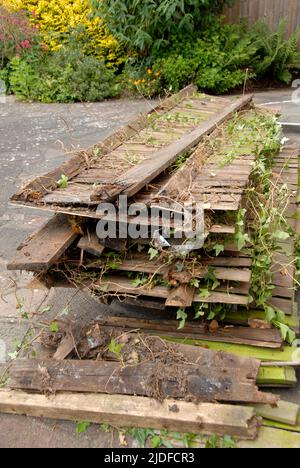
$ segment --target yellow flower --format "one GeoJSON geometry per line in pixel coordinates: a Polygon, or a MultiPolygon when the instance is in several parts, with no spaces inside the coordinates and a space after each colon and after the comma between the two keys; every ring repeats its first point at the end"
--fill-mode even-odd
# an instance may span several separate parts
{"type": "Polygon", "coordinates": [[[147,72],[149,76],[152,75],[152,70],[150,69],[148,69],[147,72]]]}

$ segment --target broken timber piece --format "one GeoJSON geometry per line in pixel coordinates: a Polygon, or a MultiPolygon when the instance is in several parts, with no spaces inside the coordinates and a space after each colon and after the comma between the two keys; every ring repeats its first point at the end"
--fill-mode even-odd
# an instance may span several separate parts
{"type": "Polygon", "coordinates": [[[87,235],[81,238],[78,244],[78,248],[97,257],[101,257],[105,249],[104,245],[100,243],[100,241],[95,232],[92,233],[87,235]]]}
{"type": "Polygon", "coordinates": [[[251,360],[249,366],[239,367],[216,367],[209,365],[165,364],[161,362],[144,362],[140,364],[125,366],[117,362],[85,360],[68,360],[57,362],[50,360],[16,360],[11,367],[9,385],[11,389],[46,392],[108,393],[112,394],[145,396],[159,399],[172,398],[188,401],[207,402],[224,402],[257,403],[276,405],[279,399],[276,395],[260,392],[256,386],[256,378],[259,366],[256,370],[251,360]]]}
{"type": "Polygon", "coordinates": [[[191,307],[193,303],[195,292],[196,291],[194,287],[191,287],[187,284],[183,284],[173,290],[172,290],[167,299],[165,305],[169,307],[175,307],[182,308],[191,307]]]}
{"type": "Polygon", "coordinates": [[[102,328],[109,328],[120,329],[120,331],[141,330],[144,334],[149,334],[178,337],[194,339],[205,339],[213,341],[229,343],[244,344],[250,345],[256,347],[281,349],[283,342],[280,332],[276,329],[265,329],[255,330],[248,327],[224,327],[220,326],[217,330],[210,332],[209,327],[205,324],[197,322],[193,322],[187,321],[185,325],[184,329],[178,329],[178,321],[172,320],[139,319],[128,317],[116,317],[108,316],[95,322],[102,328]]]}
{"type": "Polygon", "coordinates": [[[7,270],[17,270],[38,271],[38,272],[49,269],[62,255],[76,239],[79,235],[70,224],[67,216],[59,214],[50,219],[45,226],[26,242],[13,259],[7,266],[7,270]]]}
{"type": "Polygon", "coordinates": [[[159,402],[154,399],[133,396],[93,394],[79,394],[65,393],[56,395],[50,399],[47,396],[22,392],[0,390],[0,413],[17,414],[54,419],[74,421],[87,421],[97,424],[105,423],[118,427],[126,427],[151,428],[159,430],[166,429],[174,432],[200,433],[209,435],[214,434],[221,436],[229,435],[241,439],[255,439],[258,433],[259,420],[255,415],[255,411],[250,407],[223,405],[205,403],[201,404],[188,403],[180,401],[170,400],[159,402]]]}
{"type": "Polygon", "coordinates": [[[198,144],[204,136],[206,136],[213,132],[216,128],[228,119],[233,113],[238,111],[244,107],[252,101],[254,95],[248,95],[236,100],[223,111],[200,125],[193,131],[174,143],[154,153],[150,158],[135,166],[120,177],[109,187],[105,191],[103,186],[96,188],[91,196],[91,202],[98,202],[111,201],[121,194],[130,197],[136,194],[149,183],[172,165],[182,153],[190,150],[198,144]]]}
{"type": "Polygon", "coordinates": [[[34,204],[43,196],[57,188],[57,183],[63,173],[70,181],[83,171],[90,166],[92,160],[99,157],[102,157],[110,153],[121,145],[127,140],[131,138],[144,128],[148,122],[148,116],[156,112],[170,111],[181,99],[186,98],[196,92],[196,86],[190,85],[185,88],[175,95],[161,102],[149,112],[141,115],[102,141],[86,151],[82,151],[76,154],[67,161],[47,174],[39,176],[20,189],[11,199],[12,202],[31,202],[34,204]]]}

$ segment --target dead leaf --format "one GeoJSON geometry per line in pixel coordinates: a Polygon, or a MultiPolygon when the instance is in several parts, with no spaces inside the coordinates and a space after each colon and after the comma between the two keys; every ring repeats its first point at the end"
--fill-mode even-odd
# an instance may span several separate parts
{"type": "Polygon", "coordinates": [[[272,324],[271,324],[266,321],[258,319],[249,319],[248,321],[248,325],[253,329],[270,329],[272,328],[272,324]]]}
{"type": "Polygon", "coordinates": [[[128,357],[128,361],[126,361],[130,364],[138,364],[139,362],[139,357],[138,353],[134,350],[133,350],[128,357]]]}
{"type": "Polygon", "coordinates": [[[119,439],[120,445],[123,447],[127,447],[128,445],[128,441],[127,443],[126,437],[121,431],[119,434],[119,439]]]}
{"type": "Polygon", "coordinates": [[[219,325],[217,321],[215,320],[213,320],[209,325],[209,331],[212,333],[218,330],[219,329],[219,325]]]}

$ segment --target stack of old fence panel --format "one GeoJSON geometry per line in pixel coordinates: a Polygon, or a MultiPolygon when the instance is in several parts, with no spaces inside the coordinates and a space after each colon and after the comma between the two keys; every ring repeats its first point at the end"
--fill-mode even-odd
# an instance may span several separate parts
{"type": "MultiPolygon", "coordinates": [[[[187,201],[202,203],[205,211],[205,239],[225,239],[235,233],[235,223],[229,219],[245,205],[243,197],[249,181],[255,158],[253,146],[225,147],[212,160],[203,156],[211,141],[218,140],[228,119],[233,119],[238,111],[251,111],[252,97],[224,99],[198,94],[192,86],[163,102],[146,115],[142,116],[89,150],[78,153],[60,167],[45,175],[38,177],[21,189],[12,199],[13,203],[58,213],[41,230],[22,244],[16,256],[7,267],[12,270],[26,270],[35,272],[36,279],[49,287],[69,286],[80,287],[97,295],[107,302],[115,299],[151,309],[180,308],[186,309],[196,304],[220,304],[228,308],[225,321],[238,325],[231,331],[219,329],[212,332],[205,326],[197,324],[198,333],[203,327],[203,338],[215,341],[224,332],[230,343],[257,343],[280,349],[282,341],[278,330],[243,326],[262,317],[260,310],[248,311],[252,260],[250,256],[238,250],[235,245],[225,242],[225,251],[219,255],[201,250],[200,260],[192,270],[182,271],[176,262],[169,263],[160,256],[150,260],[148,251],[152,244],[152,238],[133,241],[129,239],[99,239],[96,234],[96,223],[103,215],[96,210],[100,202],[113,202],[118,210],[117,197],[126,194],[132,203],[144,203],[150,209],[156,206],[160,214],[155,227],[151,225],[152,219],[147,216],[140,222],[150,229],[161,229],[164,225],[163,211],[176,211],[187,201]],[[211,271],[219,286],[207,295],[198,292],[207,282],[207,276],[211,271]],[[59,187],[58,182],[63,174],[68,181],[66,188],[59,187]],[[226,159],[234,150],[235,158],[226,159]],[[191,284],[196,277],[197,288],[191,284]]],[[[277,255],[274,265],[274,294],[270,304],[287,314],[287,323],[297,330],[298,324],[295,308],[295,246],[286,242],[287,253],[277,255]]],[[[297,228],[296,212],[298,177],[298,147],[287,145],[277,157],[273,173],[278,183],[288,183],[293,193],[289,213],[293,227],[297,228]]]]}
{"type": "MultiPolygon", "coordinates": [[[[107,303],[112,303],[111,316],[100,319],[83,331],[81,325],[59,323],[62,338],[51,356],[32,360],[20,359],[14,362],[10,371],[10,390],[0,390],[0,411],[108,424],[222,435],[227,434],[242,439],[256,438],[263,417],[264,435],[278,441],[280,424],[288,424],[291,436],[290,445],[298,445],[298,406],[279,401],[275,395],[260,392],[257,387],[293,387],[297,381],[293,364],[295,349],[284,344],[279,331],[266,325],[263,311],[249,306],[252,260],[250,255],[238,249],[230,239],[237,232],[234,220],[242,208],[247,208],[245,197],[255,159],[255,144],[232,146],[230,142],[210,159],[206,150],[224,133],[228,119],[234,119],[239,112],[253,112],[252,96],[221,98],[198,94],[192,85],[177,95],[163,101],[149,113],[141,116],[89,150],[79,152],[58,168],[29,182],[12,199],[13,204],[54,212],[55,216],[20,246],[8,269],[34,272],[31,287],[77,287],[91,293],[107,303]],[[216,251],[200,248],[190,254],[192,268],[184,269],[178,257],[167,259],[175,244],[171,232],[162,238],[171,246],[169,250],[160,247],[166,212],[173,214],[171,229],[176,230],[175,215],[186,201],[201,204],[204,210],[203,241],[224,244],[225,250],[216,251]],[[111,202],[119,215],[120,208],[119,195],[127,195],[130,205],[145,204],[149,213],[138,220],[149,232],[144,239],[116,238],[99,239],[95,228],[104,215],[97,210],[99,204],[111,202]],[[218,322],[188,320],[189,308],[214,304],[226,308],[226,318],[218,322]],[[135,311],[126,316],[113,312],[116,299],[135,311]],[[177,310],[187,316],[186,327],[178,329],[177,310]],[[198,293],[209,281],[217,283],[208,294],[198,293]],[[150,311],[145,319],[133,305],[150,311]],[[149,214],[154,207],[159,214],[154,223],[149,214]],[[140,353],[142,344],[150,355],[147,359],[140,353]],[[44,394],[59,392],[50,401],[44,394]],[[96,360],[85,358],[86,348],[96,360]],[[232,402],[251,406],[229,406],[232,402]],[[118,344],[121,336],[121,348],[110,347],[118,344]],[[271,410],[266,404],[279,405],[271,410]],[[153,232],[160,234],[154,240],[153,232]]],[[[295,296],[296,284],[295,245],[288,239],[282,243],[273,265],[274,292],[270,304],[286,313],[286,324],[299,331],[295,296]]],[[[292,227],[298,232],[298,146],[288,145],[274,159],[274,184],[287,184],[291,192],[287,215],[292,227]]],[[[120,216],[118,230],[125,223],[120,216]]],[[[136,222],[133,215],[127,223],[136,222]]]]}

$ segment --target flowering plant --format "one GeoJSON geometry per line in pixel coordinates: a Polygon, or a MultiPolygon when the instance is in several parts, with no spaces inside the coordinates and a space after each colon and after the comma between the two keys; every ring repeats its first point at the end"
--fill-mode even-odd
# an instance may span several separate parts
{"type": "Polygon", "coordinates": [[[28,18],[24,12],[11,12],[0,6],[0,67],[4,67],[7,63],[10,60],[15,56],[21,56],[24,52],[32,48],[35,43],[38,32],[38,28],[31,25],[28,18]]]}
{"type": "Polygon", "coordinates": [[[136,70],[135,69],[131,69],[125,73],[126,78],[125,78],[127,89],[139,94],[144,97],[152,97],[158,95],[161,90],[161,73],[154,67],[146,67],[145,69],[141,68],[136,70]]]}

